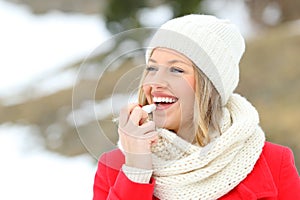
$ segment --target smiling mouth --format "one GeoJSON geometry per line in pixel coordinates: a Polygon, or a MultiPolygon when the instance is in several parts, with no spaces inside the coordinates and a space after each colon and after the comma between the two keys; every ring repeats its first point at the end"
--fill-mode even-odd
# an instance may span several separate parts
{"type": "Polygon", "coordinates": [[[167,108],[178,101],[178,98],[174,97],[153,97],[153,103],[156,104],[157,107],[160,108],[167,108]]]}

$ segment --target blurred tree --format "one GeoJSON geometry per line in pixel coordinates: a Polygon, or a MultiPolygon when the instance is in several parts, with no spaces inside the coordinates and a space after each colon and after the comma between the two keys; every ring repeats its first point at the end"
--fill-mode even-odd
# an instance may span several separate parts
{"type": "Polygon", "coordinates": [[[105,1],[107,0],[53,0],[49,1],[33,0],[6,0],[8,1],[19,4],[24,4],[29,5],[31,9],[34,14],[44,14],[50,11],[55,10],[59,10],[63,12],[76,12],[88,14],[98,13],[100,8],[101,11],[105,5],[105,1]]]}
{"type": "MultiPolygon", "coordinates": [[[[299,77],[300,71],[298,65],[300,57],[298,56],[300,40],[297,23],[293,28],[289,24],[279,26],[267,34],[262,36],[256,41],[248,41],[246,54],[241,65],[241,83],[238,90],[252,101],[260,112],[263,124],[270,140],[290,146],[295,152],[295,156],[298,169],[300,169],[300,148],[299,125],[298,120],[300,116],[299,109],[299,77]]],[[[72,107],[73,88],[71,87],[45,96],[27,99],[22,103],[11,105],[5,105],[0,98],[0,123],[16,123],[29,124],[38,127],[48,149],[70,156],[87,152],[81,145],[83,141],[77,133],[80,129],[86,134],[90,141],[90,150],[100,153],[105,148],[100,139],[91,134],[98,132],[98,122],[96,121],[74,127],[69,119],[74,109],[80,109],[81,104],[72,107]]],[[[219,0],[87,0],[58,0],[48,1],[28,0],[8,0],[16,2],[29,4],[34,11],[34,4],[42,5],[44,10],[58,9],[78,12],[77,8],[83,9],[80,5],[94,2],[93,6],[87,6],[87,10],[92,7],[93,13],[98,12],[105,18],[107,27],[113,34],[143,26],[140,18],[144,9],[155,9],[161,6],[165,6],[169,8],[172,14],[170,18],[192,13],[209,13],[201,6],[204,1],[214,2],[219,0]],[[62,7],[54,7],[58,5],[65,5],[62,7]],[[59,4],[53,2],[65,2],[59,4]]],[[[244,0],[249,9],[250,15],[255,22],[263,26],[273,26],[288,21],[300,18],[300,0],[244,0]]],[[[120,63],[116,71],[107,71],[101,83],[106,87],[97,88],[95,100],[102,100],[106,99],[120,79],[135,64],[128,59],[120,63]]],[[[102,62],[126,41],[122,37],[103,52],[90,58],[85,62],[97,68],[103,67],[102,62]]],[[[74,86],[82,88],[78,96],[83,98],[85,92],[98,85],[98,79],[83,79],[74,86]]],[[[116,141],[118,135],[113,135],[115,127],[111,125],[111,115],[98,121],[112,135],[107,135],[111,141],[116,141]]],[[[81,59],[57,72],[57,74],[67,70],[78,70],[82,63],[81,59]]],[[[141,44],[144,34],[132,36],[132,40],[141,44]]],[[[84,99],[80,99],[84,106],[84,99]]],[[[225,0],[229,2],[238,0],[225,0]]],[[[29,96],[24,94],[18,94],[22,96],[29,96]]],[[[4,102],[9,102],[5,98],[4,102]]]]}
{"type": "Polygon", "coordinates": [[[298,0],[245,0],[247,6],[248,6],[251,19],[257,24],[266,27],[273,26],[286,22],[295,20],[300,19],[300,1],[298,0]]]}
{"type": "Polygon", "coordinates": [[[103,14],[104,15],[107,27],[112,33],[116,33],[121,32],[130,28],[136,27],[140,27],[140,23],[136,16],[137,11],[142,8],[146,6],[146,2],[143,0],[110,0],[103,14]]]}
{"type": "MultiPolygon", "coordinates": [[[[199,13],[201,12],[206,13],[202,6],[203,2],[219,3],[219,4],[230,1],[238,1],[236,0],[187,0],[111,0],[54,0],[50,1],[30,0],[7,0],[15,3],[26,4],[30,6],[33,13],[42,14],[51,10],[60,10],[64,12],[96,13],[100,13],[106,19],[107,27],[112,33],[117,33],[126,30],[139,27],[141,26],[137,13],[145,8],[156,8],[163,5],[169,6],[173,14],[171,17],[175,17],[190,13],[199,13]]],[[[244,1],[248,8],[251,19],[256,23],[262,26],[267,27],[277,25],[289,21],[295,20],[300,18],[300,0],[244,0],[244,1]]]]}
{"type": "Polygon", "coordinates": [[[141,9],[146,8],[155,8],[163,5],[167,6],[171,9],[173,14],[170,18],[181,16],[187,14],[204,12],[201,9],[201,0],[188,0],[190,1],[182,0],[152,0],[154,1],[146,0],[111,0],[107,2],[106,8],[102,14],[104,16],[108,30],[109,30],[113,33],[118,33],[130,29],[137,28],[142,26],[139,18],[137,14],[141,9]]]}
{"type": "MultiPolygon", "coordinates": [[[[73,88],[71,87],[64,90],[57,91],[56,93],[40,97],[27,99],[22,103],[11,105],[4,105],[0,97],[0,124],[8,122],[25,124],[37,126],[40,130],[40,134],[44,139],[46,148],[67,155],[75,155],[85,153],[85,149],[81,146],[82,139],[76,134],[79,129],[84,129],[87,134],[97,132],[98,128],[90,124],[98,124],[94,121],[85,125],[75,127],[67,121],[73,109],[78,109],[72,102],[73,88]]],[[[91,2],[92,7],[91,12],[95,12],[95,7],[98,7],[99,12],[105,19],[107,27],[112,34],[139,27],[143,27],[138,13],[143,9],[154,9],[163,5],[169,7],[172,12],[172,17],[179,16],[190,13],[202,13],[200,4],[202,0],[192,0],[188,1],[180,0],[92,0],[87,1],[83,0],[78,0],[74,1],[68,0],[56,0],[49,2],[41,2],[37,0],[8,0],[16,3],[27,4],[32,8],[33,13],[37,13],[41,14],[54,9],[69,12],[80,12],[89,13],[89,6],[85,6],[81,7],[80,5],[91,2]]],[[[119,37],[109,45],[105,52],[101,52],[90,57],[85,62],[86,64],[95,65],[99,68],[103,67],[103,62],[106,57],[112,56],[116,49],[124,44],[128,40],[134,41],[141,44],[145,38],[144,32],[139,33],[126,38],[119,37]]],[[[99,101],[107,98],[113,90],[115,85],[127,69],[135,65],[129,60],[124,59],[122,63],[118,64],[123,67],[117,71],[107,72],[102,80],[106,87],[97,89],[95,100],[99,101]]],[[[87,78],[79,81],[74,87],[80,87],[82,92],[88,91],[97,84],[99,80],[97,78],[93,80],[87,78]]],[[[57,74],[62,73],[67,70],[78,70],[82,63],[82,59],[58,71],[57,74]]],[[[115,132],[111,123],[106,123],[107,121],[111,121],[111,115],[100,121],[103,126],[107,126],[111,133],[115,132]],[[110,125],[103,125],[105,123],[110,125]]],[[[96,146],[99,139],[92,136],[86,136],[96,143],[95,151],[101,152],[100,150],[103,146],[96,146]]],[[[18,95],[23,96],[28,96],[28,92],[33,88],[29,88],[18,95]]],[[[112,134],[111,139],[116,141],[116,137],[112,134]]],[[[4,99],[3,102],[7,102],[10,100],[4,99]]],[[[84,97],[84,93],[78,95],[84,97]]],[[[84,103],[85,99],[80,100],[84,103]]],[[[78,103],[79,107],[82,104],[78,103]]]]}

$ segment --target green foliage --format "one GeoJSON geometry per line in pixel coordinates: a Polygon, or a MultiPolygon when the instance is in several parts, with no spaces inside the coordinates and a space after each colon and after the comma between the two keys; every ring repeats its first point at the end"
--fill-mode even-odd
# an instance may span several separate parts
{"type": "Polygon", "coordinates": [[[145,1],[143,0],[109,0],[108,6],[103,14],[106,19],[106,24],[108,29],[113,33],[115,33],[123,31],[129,28],[130,27],[140,27],[140,23],[136,17],[136,12],[137,14],[138,10],[146,6],[145,1]]]}
{"type": "Polygon", "coordinates": [[[155,8],[162,5],[168,5],[172,11],[173,15],[172,17],[176,17],[181,16],[187,14],[204,12],[201,9],[201,0],[168,0],[160,1],[156,0],[152,1],[148,0],[109,0],[106,9],[103,14],[106,21],[106,25],[108,29],[111,33],[118,33],[130,29],[134,28],[138,28],[142,26],[140,22],[137,14],[141,9],[146,8],[155,8]]]}
{"type": "Polygon", "coordinates": [[[166,1],[170,3],[168,3],[171,7],[173,11],[173,15],[174,17],[178,17],[184,15],[194,13],[199,13],[204,11],[202,10],[201,9],[201,0],[174,0],[172,1],[166,1]]]}

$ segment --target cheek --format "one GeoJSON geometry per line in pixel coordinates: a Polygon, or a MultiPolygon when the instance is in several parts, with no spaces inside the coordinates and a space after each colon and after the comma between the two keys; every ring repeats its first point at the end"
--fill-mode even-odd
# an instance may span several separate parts
{"type": "Polygon", "coordinates": [[[195,90],[195,80],[194,76],[188,76],[186,77],[185,78],[185,79],[187,83],[192,89],[194,92],[195,90]]]}
{"type": "Polygon", "coordinates": [[[181,79],[182,80],[177,80],[173,82],[174,86],[174,90],[176,87],[176,90],[179,94],[182,97],[187,98],[192,97],[194,96],[195,88],[195,80],[193,76],[187,76],[181,79]]]}
{"type": "Polygon", "coordinates": [[[183,106],[185,111],[192,113],[194,107],[195,95],[195,80],[193,76],[189,76],[191,77],[185,77],[185,78],[182,82],[178,82],[177,86],[178,90],[177,90],[179,97],[180,95],[180,100],[181,106],[183,106]]]}
{"type": "Polygon", "coordinates": [[[150,95],[151,91],[151,86],[147,85],[143,85],[142,89],[143,89],[144,94],[146,97],[148,102],[150,101],[151,95],[150,97],[151,93],[150,95]]]}

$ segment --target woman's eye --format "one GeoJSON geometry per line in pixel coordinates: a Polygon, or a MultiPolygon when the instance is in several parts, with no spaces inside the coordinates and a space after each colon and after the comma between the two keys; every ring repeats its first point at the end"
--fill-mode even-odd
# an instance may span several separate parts
{"type": "Polygon", "coordinates": [[[171,67],[170,70],[172,72],[178,73],[182,73],[185,71],[180,68],[176,67],[171,67]]]}
{"type": "Polygon", "coordinates": [[[147,66],[146,69],[148,71],[157,71],[157,67],[153,66],[147,66]]]}

